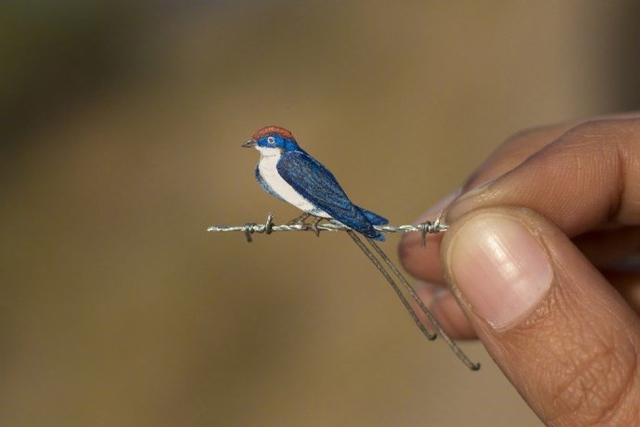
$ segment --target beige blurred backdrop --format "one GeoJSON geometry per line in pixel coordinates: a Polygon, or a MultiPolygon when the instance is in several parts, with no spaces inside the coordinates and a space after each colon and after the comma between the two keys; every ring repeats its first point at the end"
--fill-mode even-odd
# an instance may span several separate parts
{"type": "MultiPolygon", "coordinates": [[[[478,374],[466,371],[441,341],[425,342],[382,279],[344,235],[277,234],[246,244],[241,234],[214,235],[204,232],[208,224],[262,221],[270,211],[282,222],[298,212],[263,193],[252,177],[258,153],[238,147],[255,129],[270,123],[291,128],[301,144],[334,172],[354,201],[390,218],[393,223],[406,223],[459,184],[507,135],[524,127],[637,107],[639,102],[639,6],[634,1],[237,1],[137,3],[9,2],[0,7],[1,70],[0,235],[0,426],[533,426],[540,424],[478,344],[462,344],[484,367],[478,374]]],[[[383,246],[395,257],[397,237],[391,237],[383,246]]]]}

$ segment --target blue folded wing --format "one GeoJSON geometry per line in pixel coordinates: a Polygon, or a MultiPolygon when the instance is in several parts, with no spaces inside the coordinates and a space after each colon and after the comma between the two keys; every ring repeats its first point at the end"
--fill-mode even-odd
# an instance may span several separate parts
{"type": "Polygon", "coordinates": [[[305,198],[317,207],[330,215],[336,220],[368,237],[379,240],[384,240],[384,236],[374,229],[371,222],[359,207],[354,205],[340,186],[335,178],[325,167],[303,151],[284,152],[277,165],[278,172],[283,179],[305,198]]]}
{"type": "Polygon", "coordinates": [[[389,223],[388,219],[385,218],[379,215],[360,207],[359,208],[368,220],[374,225],[385,225],[389,223]]]}

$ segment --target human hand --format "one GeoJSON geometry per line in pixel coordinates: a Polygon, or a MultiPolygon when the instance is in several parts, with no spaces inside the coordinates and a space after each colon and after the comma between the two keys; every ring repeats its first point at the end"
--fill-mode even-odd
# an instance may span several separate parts
{"type": "Polygon", "coordinates": [[[555,426],[614,425],[640,425],[640,181],[640,114],[629,114],[597,119],[583,123],[539,128],[517,134],[500,147],[467,181],[460,195],[449,196],[421,219],[433,219],[444,207],[449,230],[441,237],[430,238],[425,248],[421,246],[419,234],[406,235],[400,245],[400,259],[409,273],[427,283],[419,291],[450,335],[456,338],[479,338],[502,370],[544,423],[555,426]]]}

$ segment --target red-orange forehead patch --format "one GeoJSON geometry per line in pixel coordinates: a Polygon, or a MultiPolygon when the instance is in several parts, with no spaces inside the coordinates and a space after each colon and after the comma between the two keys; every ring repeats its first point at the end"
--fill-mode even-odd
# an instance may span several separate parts
{"type": "Polygon", "coordinates": [[[281,127],[275,126],[267,126],[260,129],[253,134],[252,139],[257,140],[268,134],[275,133],[285,138],[290,139],[294,139],[293,134],[288,130],[281,127]]]}

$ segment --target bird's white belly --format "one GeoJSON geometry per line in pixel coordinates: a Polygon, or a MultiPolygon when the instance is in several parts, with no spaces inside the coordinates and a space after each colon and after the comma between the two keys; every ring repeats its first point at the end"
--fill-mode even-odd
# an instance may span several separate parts
{"type": "Polygon", "coordinates": [[[276,166],[280,158],[280,153],[266,155],[262,153],[258,166],[259,172],[262,177],[275,193],[277,193],[282,199],[303,211],[320,217],[331,218],[331,216],[314,205],[300,194],[279,175],[276,166]]]}

